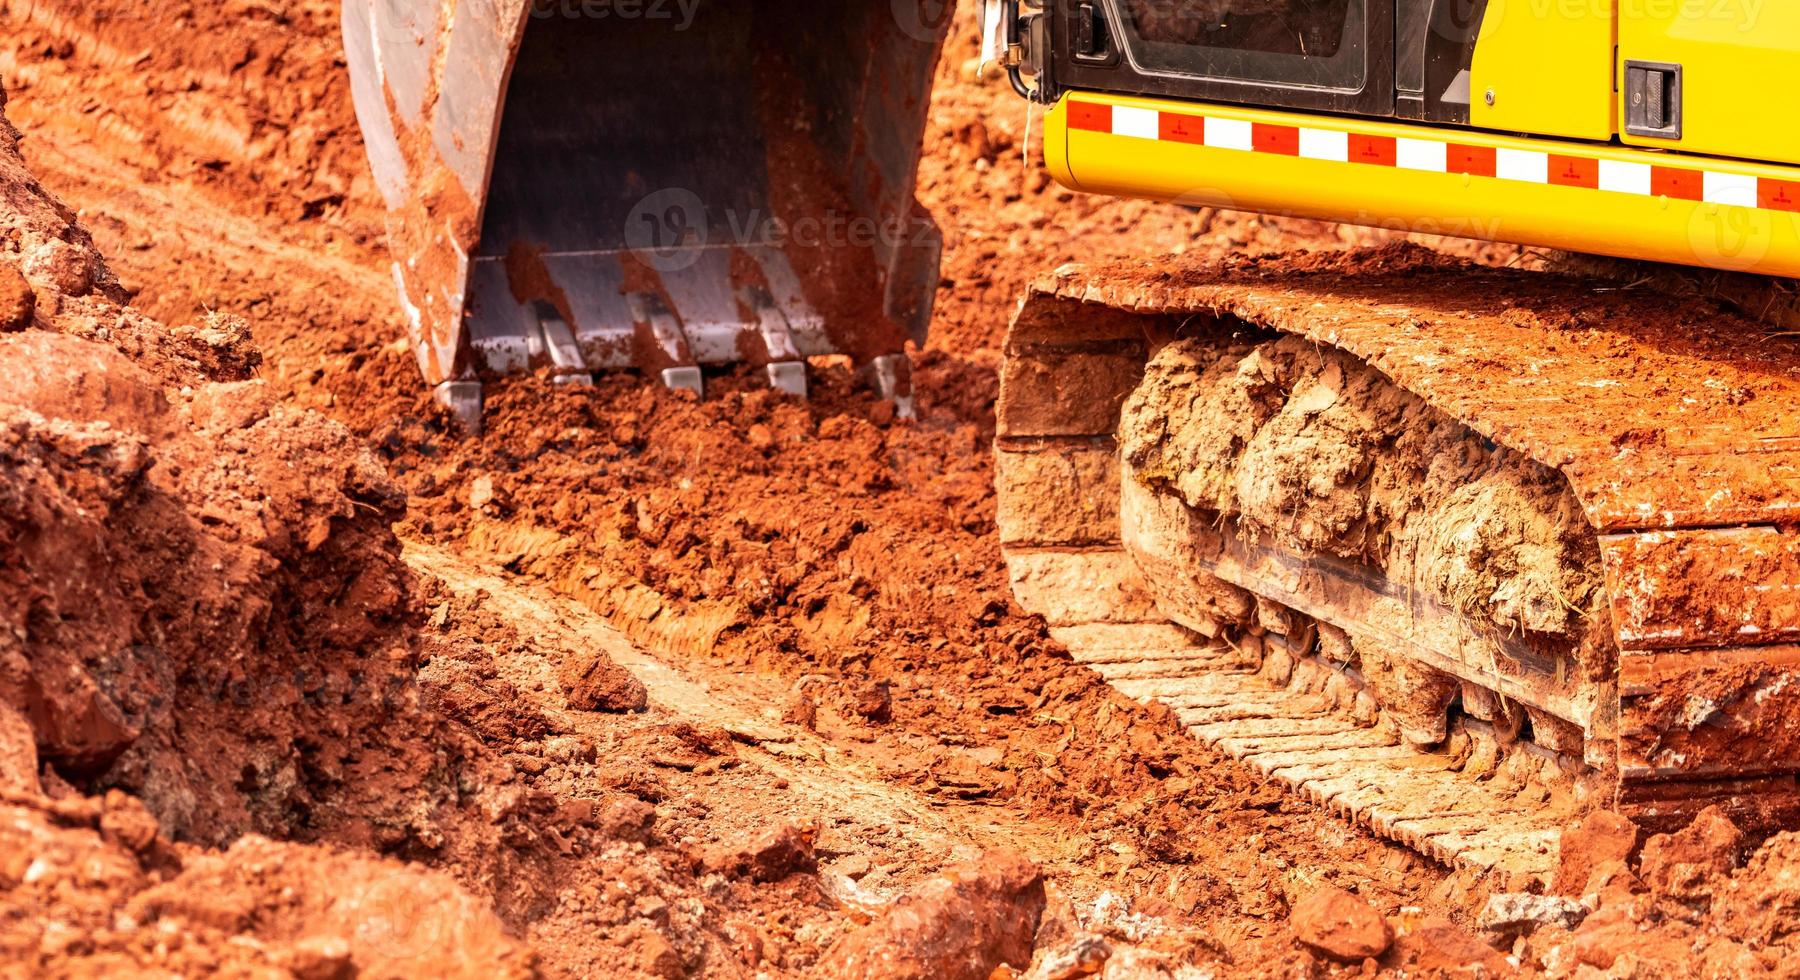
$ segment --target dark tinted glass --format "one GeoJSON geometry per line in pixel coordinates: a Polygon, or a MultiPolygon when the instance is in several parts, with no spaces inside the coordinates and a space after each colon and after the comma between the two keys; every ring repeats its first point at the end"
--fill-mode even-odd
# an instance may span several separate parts
{"type": "Polygon", "coordinates": [[[1366,73],[1364,46],[1367,0],[1112,0],[1122,23],[1127,49],[1134,64],[1142,71],[1244,81],[1350,89],[1361,87],[1366,73]]]}

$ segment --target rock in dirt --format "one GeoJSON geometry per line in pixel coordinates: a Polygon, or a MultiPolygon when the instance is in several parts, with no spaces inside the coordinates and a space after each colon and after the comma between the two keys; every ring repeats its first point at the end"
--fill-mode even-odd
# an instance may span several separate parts
{"type": "Polygon", "coordinates": [[[878,920],[845,937],[827,951],[816,974],[828,978],[891,978],[895,980],[985,980],[1002,964],[1023,968],[1031,961],[1035,934],[1047,900],[1041,873],[1032,861],[1014,852],[991,850],[972,862],[949,868],[898,900],[878,920]]]}
{"type": "Polygon", "coordinates": [[[1577,900],[1560,896],[1548,896],[1523,893],[1502,893],[1491,895],[1480,916],[1479,924],[1482,929],[1508,938],[1528,934],[1541,927],[1548,926],[1571,930],[1577,927],[1589,912],[1588,908],[1577,900]]]}
{"type": "Polygon", "coordinates": [[[643,683],[605,654],[598,651],[571,652],[564,660],[558,675],[571,709],[616,712],[639,712],[647,709],[647,689],[643,683]]]}
{"type": "Polygon", "coordinates": [[[193,922],[229,923],[235,928],[257,930],[271,937],[294,935],[338,938],[360,972],[372,975],[527,977],[534,975],[535,954],[510,936],[485,901],[467,893],[448,875],[365,857],[275,842],[251,835],[242,839],[222,855],[207,854],[191,862],[176,880],[147,889],[129,904],[129,914],[143,923],[164,919],[193,922]]]}
{"type": "Polygon", "coordinates": [[[797,725],[809,731],[816,731],[817,719],[817,705],[809,693],[803,690],[795,693],[783,709],[782,722],[797,725]]]}
{"type": "Polygon", "coordinates": [[[1583,964],[1602,970],[1610,970],[1621,953],[1632,948],[1633,944],[1641,935],[1639,925],[1634,916],[1633,903],[1615,902],[1606,904],[1588,916],[1571,938],[1563,955],[1570,963],[1583,964]]]}
{"type": "Polygon", "coordinates": [[[105,795],[99,825],[103,838],[108,842],[138,853],[144,853],[156,842],[159,831],[158,821],[141,800],[112,788],[105,795]]]}
{"type": "Polygon", "coordinates": [[[716,847],[706,852],[701,861],[708,871],[764,883],[778,881],[794,873],[814,873],[818,869],[813,845],[818,831],[816,826],[785,824],[769,830],[746,842],[716,847]]]}
{"type": "Polygon", "coordinates": [[[628,933],[627,946],[635,952],[637,974],[674,980],[691,974],[682,956],[666,936],[648,924],[639,923],[628,933]]]}
{"type": "Polygon", "coordinates": [[[1587,815],[1578,827],[1564,832],[1560,839],[1559,864],[1555,880],[1557,891],[1565,895],[1579,896],[1588,893],[1590,880],[1598,869],[1613,863],[1626,861],[1635,847],[1638,829],[1631,820],[1613,811],[1599,810],[1587,815]]]}
{"type": "Polygon", "coordinates": [[[1388,963],[1397,969],[1399,975],[1443,977],[1491,978],[1512,975],[1516,972],[1501,954],[1446,919],[1427,917],[1404,926],[1396,935],[1388,963]]]}
{"type": "Polygon", "coordinates": [[[1023,980],[1071,980],[1098,975],[1106,967],[1113,953],[1109,944],[1100,936],[1087,934],[1078,937],[1067,946],[1047,953],[1023,976],[1023,980]]]}
{"type": "Polygon", "coordinates": [[[498,486],[491,475],[485,474],[474,479],[470,486],[468,501],[469,508],[473,511],[495,517],[503,516],[511,510],[511,498],[504,487],[498,486]]]}
{"type": "Polygon", "coordinates": [[[848,705],[850,711],[854,714],[874,723],[886,723],[892,719],[892,696],[890,686],[884,681],[864,683],[852,692],[848,705]]]}
{"type": "Polygon", "coordinates": [[[365,977],[431,976],[524,979],[536,975],[536,954],[510,936],[487,902],[469,893],[449,874],[325,847],[277,842],[248,834],[223,852],[186,851],[177,874],[145,874],[140,857],[127,849],[154,831],[130,798],[110,792],[106,798],[79,801],[97,810],[98,829],[45,800],[25,805],[0,803],[0,887],[9,911],[0,939],[0,976],[292,976],[313,980],[365,977]]]}
{"type": "Polygon", "coordinates": [[[645,801],[631,797],[623,797],[606,803],[593,812],[592,821],[597,830],[610,838],[626,841],[645,842],[649,840],[657,818],[656,808],[645,801]]]}
{"type": "Polygon", "coordinates": [[[0,332],[12,332],[25,329],[32,323],[36,306],[36,295],[27,281],[14,266],[0,264],[0,332]]]}
{"type": "Polygon", "coordinates": [[[1800,919],[1800,833],[1784,832],[1771,837],[1756,853],[1733,882],[1734,887],[1722,890],[1715,902],[1715,908],[1730,925],[1733,933],[1759,945],[1766,945],[1793,934],[1796,921],[1800,919]]]}
{"type": "Polygon", "coordinates": [[[338,937],[310,937],[298,941],[279,961],[280,966],[292,974],[298,980],[354,980],[359,974],[348,943],[338,937]]]}
{"type": "Polygon", "coordinates": [[[1741,831],[1717,806],[1702,811],[1688,826],[1673,834],[1656,835],[1646,842],[1641,857],[1639,877],[1655,892],[1700,905],[1708,904],[1715,889],[1714,878],[1723,879],[1742,861],[1744,841],[1741,831]]]}
{"type": "Polygon", "coordinates": [[[1381,956],[1393,944],[1394,932],[1382,915],[1361,899],[1339,888],[1326,885],[1294,906],[1290,921],[1300,942],[1313,951],[1340,962],[1353,963],[1381,956]]]}
{"type": "Polygon", "coordinates": [[[38,760],[33,730],[24,716],[0,698],[0,792],[24,795],[33,795],[41,791],[37,774],[38,760]]]}

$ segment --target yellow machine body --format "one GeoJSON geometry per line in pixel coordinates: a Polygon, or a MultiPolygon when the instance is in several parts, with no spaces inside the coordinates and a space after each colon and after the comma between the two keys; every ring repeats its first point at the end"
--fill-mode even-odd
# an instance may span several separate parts
{"type": "Polygon", "coordinates": [[[1614,77],[1615,10],[1612,0],[1509,0],[1503,3],[1490,3],[1475,46],[1471,69],[1470,124],[1476,128],[1570,138],[1607,140],[1615,133],[1617,104],[1612,84],[1614,77]],[[1545,10],[1555,11],[1554,22],[1547,24],[1545,10]]]}
{"type": "Polygon", "coordinates": [[[1745,0],[1670,0],[1665,4],[1490,0],[1470,64],[1468,125],[1417,122],[1322,111],[1273,110],[1214,101],[1116,94],[1068,87],[1048,115],[1045,153],[1052,173],[1070,188],[1095,193],[1149,198],[1776,276],[1800,277],[1800,127],[1782,125],[1768,107],[1800,60],[1800,6],[1745,0]],[[1679,67],[1678,124],[1659,136],[1633,135],[1625,71],[1642,63],[1679,67]]]}
{"type": "Polygon", "coordinates": [[[1476,131],[1101,94],[1070,93],[1047,115],[1046,156],[1052,174],[1071,189],[1346,222],[1370,226],[1800,278],[1800,168],[1678,155],[1617,146],[1504,136],[1476,131]]]}
{"type": "MultiPolygon", "coordinates": [[[[1778,0],[1638,0],[1626,4],[1619,14],[1618,70],[1621,79],[1625,64],[1636,61],[1679,64],[1683,67],[1684,131],[1678,141],[1634,136],[1620,128],[1621,139],[1628,144],[1745,159],[1800,164],[1800,126],[1793,125],[1794,111],[1782,108],[1800,64],[1800,4],[1778,0]]],[[[1622,93],[1623,85],[1616,77],[1614,90],[1622,93]]]]}

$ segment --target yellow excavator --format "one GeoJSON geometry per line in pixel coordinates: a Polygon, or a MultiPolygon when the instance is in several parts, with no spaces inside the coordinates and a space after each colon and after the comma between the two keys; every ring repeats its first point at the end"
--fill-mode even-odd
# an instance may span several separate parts
{"type": "MultiPolygon", "coordinates": [[[[1432,232],[1592,255],[1583,277],[1474,265],[1418,248],[1058,270],[1029,287],[1006,338],[996,452],[1000,532],[1015,593],[1074,654],[1130,696],[1166,703],[1195,734],[1299,792],[1441,860],[1542,880],[1554,869],[1558,835],[1587,807],[1611,807],[1655,828],[1716,805],[1765,828],[1800,815],[1800,349],[1770,318],[1794,310],[1787,279],[1800,275],[1800,133],[1777,106],[1800,52],[1800,6],[1743,0],[987,0],[983,48],[1024,98],[1045,107],[1044,160],[1057,181],[1076,190],[1432,232]]],[[[670,386],[700,389],[705,365],[748,361],[778,387],[803,395],[808,357],[847,354],[903,410],[911,403],[905,346],[921,338],[936,284],[939,236],[912,196],[929,85],[950,17],[947,2],[507,0],[347,0],[344,30],[359,117],[390,218],[395,277],[426,381],[474,428],[484,377],[532,370],[567,384],[626,367],[670,386]]]]}

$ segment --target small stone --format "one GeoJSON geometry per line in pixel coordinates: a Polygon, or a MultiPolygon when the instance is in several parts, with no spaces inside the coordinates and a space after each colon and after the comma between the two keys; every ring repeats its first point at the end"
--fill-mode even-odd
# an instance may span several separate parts
{"type": "Polygon", "coordinates": [[[1742,861],[1744,841],[1741,831],[1716,805],[1702,811],[1688,826],[1675,833],[1654,836],[1646,842],[1641,856],[1639,876],[1653,891],[1681,900],[1702,904],[1709,903],[1713,890],[1712,878],[1728,876],[1742,861]]]}
{"type": "Polygon", "coordinates": [[[875,723],[886,723],[892,719],[892,696],[890,686],[884,681],[864,683],[852,694],[848,706],[853,713],[875,723]]]}
{"type": "Polygon", "coordinates": [[[1578,897],[1590,892],[1589,883],[1596,870],[1611,863],[1626,861],[1635,846],[1638,829],[1628,818],[1610,811],[1598,810],[1587,815],[1579,826],[1562,834],[1559,851],[1559,864],[1556,876],[1556,889],[1559,893],[1578,897]]]}
{"type": "Polygon", "coordinates": [[[593,826],[596,821],[596,808],[593,801],[582,799],[569,799],[558,804],[556,811],[557,823],[564,826],[593,826]]]}
{"type": "Polygon", "coordinates": [[[712,849],[703,856],[702,862],[708,871],[764,883],[778,881],[794,873],[813,873],[818,869],[813,845],[818,830],[812,825],[785,824],[762,833],[745,844],[723,846],[712,849]]]}
{"type": "Polygon", "coordinates": [[[1300,943],[1325,956],[1342,963],[1358,963],[1367,958],[1377,958],[1387,951],[1394,939],[1393,931],[1381,914],[1361,899],[1340,888],[1325,886],[1294,906],[1290,920],[1300,943]]]}
{"type": "Polygon", "coordinates": [[[0,332],[14,332],[26,329],[33,322],[36,306],[36,296],[29,283],[17,269],[10,265],[0,264],[0,332]]]}
{"type": "Polygon", "coordinates": [[[110,789],[105,795],[99,823],[103,838],[137,853],[143,853],[155,843],[159,829],[158,820],[141,800],[117,789],[110,789]]]}
{"type": "Polygon", "coordinates": [[[298,940],[279,960],[282,966],[297,980],[352,980],[359,975],[348,944],[342,937],[309,937],[298,940]]]}
{"type": "Polygon", "coordinates": [[[41,791],[38,775],[39,762],[33,729],[25,716],[4,702],[0,700],[0,791],[22,795],[35,795],[41,791]]]}
{"type": "Polygon", "coordinates": [[[1411,924],[1396,937],[1392,956],[1387,964],[1397,975],[1443,977],[1494,977],[1509,976],[1516,972],[1499,952],[1447,920],[1427,917],[1411,924]]]}
{"type": "Polygon", "coordinates": [[[758,423],[748,427],[746,438],[750,445],[757,448],[768,448],[774,444],[775,438],[771,429],[766,425],[758,423]]]}
{"type": "Polygon", "coordinates": [[[504,488],[499,486],[491,475],[484,474],[471,481],[468,499],[469,509],[494,517],[504,516],[511,508],[511,498],[504,488]]]}
{"type": "Polygon", "coordinates": [[[87,295],[92,289],[96,276],[98,264],[97,256],[89,249],[56,238],[45,238],[35,244],[26,246],[21,253],[23,257],[22,272],[27,276],[46,283],[65,296],[77,297],[87,295]]]}
{"type": "Polygon", "coordinates": [[[1034,980],[1071,980],[1098,975],[1105,969],[1113,951],[1102,937],[1090,934],[1082,934],[1064,948],[1056,949],[1045,956],[1029,975],[1034,980]]]}
{"type": "Polygon", "coordinates": [[[559,671],[559,680],[562,685],[570,708],[583,711],[638,712],[647,710],[647,687],[637,678],[600,651],[580,651],[567,654],[559,671]]]}
{"type": "Polygon", "coordinates": [[[595,828],[607,837],[628,842],[647,842],[657,819],[656,807],[633,797],[620,797],[600,807],[591,817],[595,828]]]}
{"type": "Polygon", "coordinates": [[[806,691],[798,691],[790,700],[783,711],[782,722],[797,725],[809,731],[816,731],[817,715],[817,704],[806,691]]]}
{"type": "Polygon", "coordinates": [[[666,937],[654,929],[645,927],[629,946],[637,951],[638,970],[641,974],[673,980],[688,975],[687,967],[682,957],[666,937]]]}
{"type": "Polygon", "coordinates": [[[824,955],[814,975],[843,980],[880,977],[892,980],[986,980],[1004,965],[1022,969],[1031,962],[1037,929],[1047,901],[1043,879],[1035,863],[1011,851],[988,851],[974,861],[948,868],[895,902],[873,922],[839,940],[824,955]]]}
{"type": "Polygon", "coordinates": [[[1569,930],[1576,928],[1588,914],[1588,908],[1573,898],[1520,893],[1502,893],[1491,895],[1480,916],[1479,924],[1482,929],[1508,937],[1527,935],[1544,925],[1569,930]]]}
{"type": "Polygon", "coordinates": [[[1607,904],[1588,916],[1571,938],[1566,955],[1574,962],[1591,966],[1599,970],[1610,970],[1621,953],[1631,947],[1632,940],[1638,938],[1638,924],[1632,920],[1632,909],[1628,904],[1607,904]]]}
{"type": "Polygon", "coordinates": [[[832,867],[833,871],[858,882],[873,871],[873,864],[865,854],[852,854],[844,857],[834,863],[832,867]]]}

